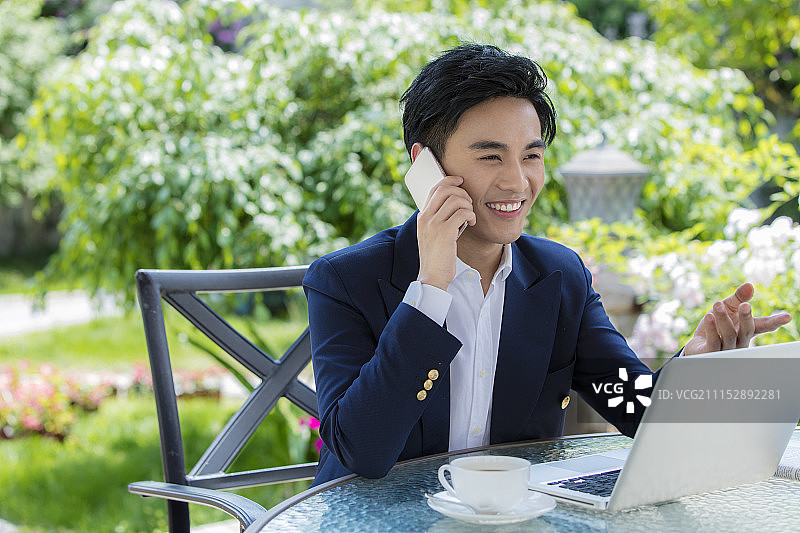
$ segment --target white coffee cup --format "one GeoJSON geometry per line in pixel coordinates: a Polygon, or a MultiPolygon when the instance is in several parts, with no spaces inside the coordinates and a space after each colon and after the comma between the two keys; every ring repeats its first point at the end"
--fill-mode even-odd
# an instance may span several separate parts
{"type": "Polygon", "coordinates": [[[521,458],[505,456],[482,455],[456,458],[449,463],[441,466],[438,471],[439,480],[448,493],[481,513],[500,513],[507,512],[520,503],[527,493],[530,470],[530,462],[521,458]],[[445,477],[446,472],[450,473],[452,484],[445,477]]]}

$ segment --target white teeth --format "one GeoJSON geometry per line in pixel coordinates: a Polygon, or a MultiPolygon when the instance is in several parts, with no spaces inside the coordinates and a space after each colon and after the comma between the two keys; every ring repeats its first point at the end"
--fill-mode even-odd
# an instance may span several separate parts
{"type": "Polygon", "coordinates": [[[491,208],[497,210],[501,211],[508,212],[514,211],[520,208],[523,202],[516,202],[511,204],[499,203],[487,203],[486,205],[491,208]]]}

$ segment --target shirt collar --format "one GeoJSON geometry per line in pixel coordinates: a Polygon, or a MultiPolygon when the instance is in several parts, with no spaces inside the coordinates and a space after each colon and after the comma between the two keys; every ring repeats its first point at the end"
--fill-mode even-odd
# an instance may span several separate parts
{"type": "Polygon", "coordinates": [[[512,249],[510,244],[505,244],[503,250],[503,254],[499,265],[498,270],[495,275],[495,279],[499,276],[501,280],[505,280],[510,274],[512,270],[512,249]]]}
{"type": "MultiPolygon", "coordinates": [[[[510,275],[512,268],[512,249],[510,244],[505,244],[503,247],[503,251],[500,263],[496,272],[492,280],[499,280],[503,281],[510,275]]],[[[465,263],[460,258],[456,257],[456,272],[454,278],[457,278],[467,271],[477,272],[475,269],[465,263]]]]}

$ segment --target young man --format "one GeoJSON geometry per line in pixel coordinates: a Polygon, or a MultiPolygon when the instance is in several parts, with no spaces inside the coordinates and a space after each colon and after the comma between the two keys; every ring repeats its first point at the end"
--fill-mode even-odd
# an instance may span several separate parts
{"type": "MultiPolygon", "coordinates": [[[[413,161],[425,146],[430,147],[448,176],[433,189],[424,207],[401,226],[384,231],[363,242],[314,261],[303,282],[309,304],[311,339],[323,444],[315,485],[352,472],[368,477],[383,477],[398,460],[482,445],[562,435],[569,390],[574,389],[622,432],[632,437],[642,413],[629,415],[592,391],[592,384],[615,381],[623,367],[631,379],[649,372],[610,323],[592,286],[589,272],[573,251],[546,239],[521,234],[525,220],[545,181],[544,152],[556,134],[555,109],[544,91],[548,80],[537,64],[524,57],[512,56],[492,46],[468,45],[451,50],[425,66],[403,97],[405,142],[413,161]]],[[[753,334],[771,330],[789,321],[787,314],[755,319],[750,314],[751,285],[745,284],[706,315],[683,352],[696,353],[746,346],[753,334]]]]}

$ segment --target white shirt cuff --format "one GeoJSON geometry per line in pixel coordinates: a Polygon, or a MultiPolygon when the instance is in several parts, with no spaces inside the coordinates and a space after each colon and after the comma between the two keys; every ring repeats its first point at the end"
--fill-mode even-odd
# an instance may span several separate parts
{"type": "Polygon", "coordinates": [[[452,301],[452,295],[434,286],[422,283],[418,281],[413,281],[406,292],[404,297],[403,302],[417,309],[442,327],[452,301]]]}

